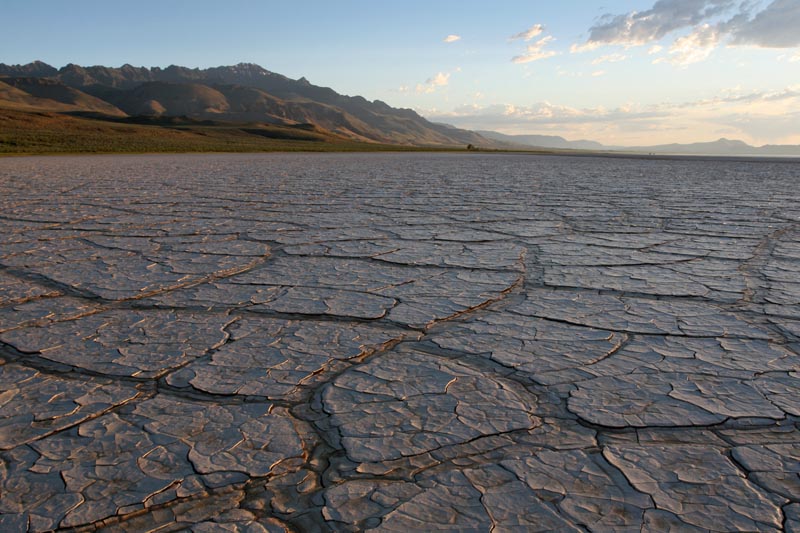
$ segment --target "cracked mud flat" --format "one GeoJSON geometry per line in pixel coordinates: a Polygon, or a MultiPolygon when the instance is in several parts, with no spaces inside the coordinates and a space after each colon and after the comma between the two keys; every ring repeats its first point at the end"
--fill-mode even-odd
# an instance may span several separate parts
{"type": "Polygon", "coordinates": [[[19,158],[0,162],[0,531],[431,531],[800,531],[800,167],[797,163],[651,160],[487,155],[247,155],[19,158]]]}

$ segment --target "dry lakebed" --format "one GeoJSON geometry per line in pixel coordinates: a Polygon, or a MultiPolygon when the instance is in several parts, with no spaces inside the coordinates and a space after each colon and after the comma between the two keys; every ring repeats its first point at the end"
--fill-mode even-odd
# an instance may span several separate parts
{"type": "Polygon", "coordinates": [[[0,161],[0,531],[231,531],[800,531],[800,163],[480,154],[409,153],[23,157],[0,161]]]}

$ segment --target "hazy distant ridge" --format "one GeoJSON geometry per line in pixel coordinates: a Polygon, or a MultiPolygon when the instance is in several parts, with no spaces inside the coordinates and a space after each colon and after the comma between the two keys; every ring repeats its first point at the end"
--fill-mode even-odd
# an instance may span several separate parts
{"type": "Polygon", "coordinates": [[[508,135],[492,131],[487,131],[479,130],[475,132],[487,138],[518,145],[562,149],[600,150],[607,148],[598,142],[586,140],[569,141],[564,138],[559,136],[543,135],[508,135]]]}
{"type": "Polygon", "coordinates": [[[739,140],[733,140],[721,138],[715,141],[685,144],[670,144],[650,146],[629,147],[621,149],[645,152],[703,155],[722,155],[735,156],[739,155],[774,156],[800,156],[800,145],[766,145],[758,147],[750,145],[739,140]]]}
{"type": "Polygon", "coordinates": [[[664,154],[699,155],[740,156],[800,156],[800,145],[767,145],[756,147],[739,140],[731,140],[723,138],[710,142],[683,144],[678,143],[648,146],[611,146],[588,140],[569,141],[559,136],[535,135],[509,135],[496,132],[479,130],[478,133],[487,138],[519,146],[543,148],[585,150],[619,151],[664,154]]]}

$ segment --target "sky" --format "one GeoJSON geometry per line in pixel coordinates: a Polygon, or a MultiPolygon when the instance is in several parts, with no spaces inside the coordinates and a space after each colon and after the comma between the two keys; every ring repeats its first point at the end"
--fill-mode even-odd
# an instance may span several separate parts
{"type": "Polygon", "coordinates": [[[800,0],[610,0],[510,1],[434,0],[372,1],[168,0],[127,2],[83,0],[1,0],[0,63],[23,64],[38,59],[59,68],[67,64],[208,67],[250,62],[292,78],[306,77],[311,83],[416,111],[428,119],[471,129],[492,130],[509,134],[546,134],[627,146],[710,141],[723,137],[755,144],[800,144],[800,0]]]}

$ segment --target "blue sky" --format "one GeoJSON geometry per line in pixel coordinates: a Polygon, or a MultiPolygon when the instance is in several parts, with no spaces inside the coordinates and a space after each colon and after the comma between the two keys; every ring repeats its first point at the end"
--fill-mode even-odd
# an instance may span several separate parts
{"type": "Polygon", "coordinates": [[[495,1],[316,1],[292,2],[232,0],[225,2],[174,0],[125,2],[107,1],[3,0],[0,62],[15,64],[39,59],[59,68],[70,62],[81,64],[208,67],[249,61],[293,78],[304,76],[314,84],[416,110],[428,118],[465,127],[515,133],[551,134],[628,145],[712,140],[720,137],[737,138],[756,144],[777,143],[800,144],[800,0],[495,1]]]}

